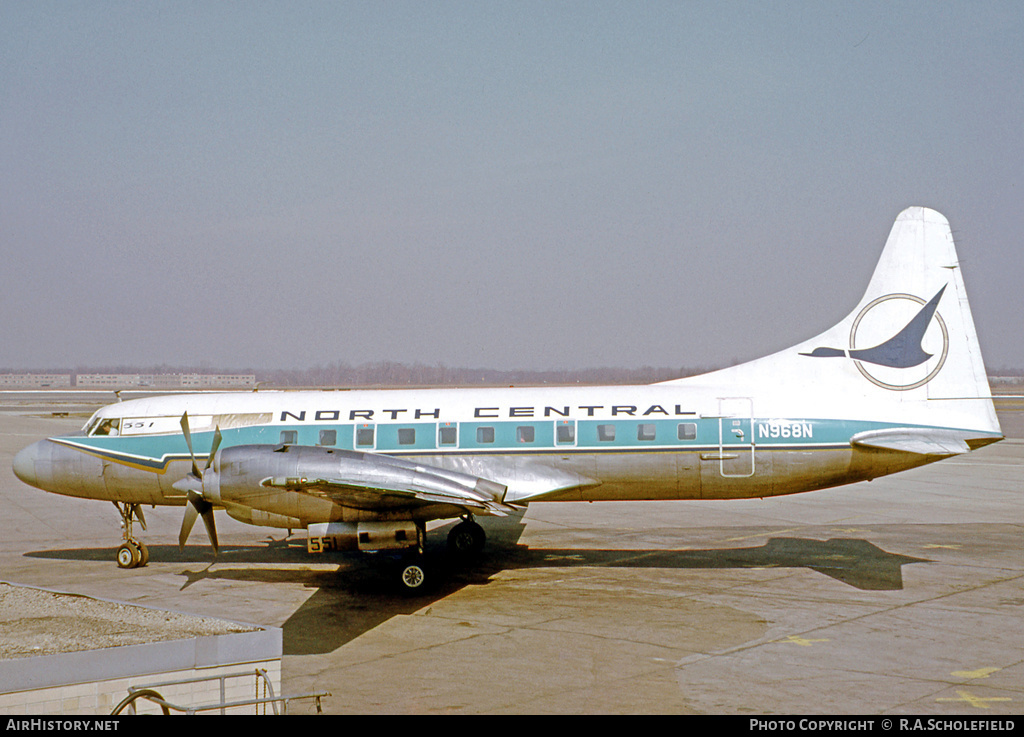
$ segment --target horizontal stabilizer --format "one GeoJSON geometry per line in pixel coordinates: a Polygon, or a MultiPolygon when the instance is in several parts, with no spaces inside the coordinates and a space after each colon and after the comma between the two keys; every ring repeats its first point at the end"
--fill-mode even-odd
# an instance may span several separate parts
{"type": "Polygon", "coordinates": [[[966,441],[967,435],[960,431],[944,429],[914,428],[893,428],[883,430],[869,431],[856,434],[851,439],[852,445],[914,453],[922,455],[933,455],[950,456],[969,452],[970,448],[966,441]]]}

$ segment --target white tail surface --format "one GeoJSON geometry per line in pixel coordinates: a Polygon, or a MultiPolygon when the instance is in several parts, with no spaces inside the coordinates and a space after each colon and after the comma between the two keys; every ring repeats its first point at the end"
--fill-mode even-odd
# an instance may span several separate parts
{"type": "Polygon", "coordinates": [[[949,224],[943,215],[928,208],[914,207],[903,211],[895,222],[863,299],[843,321],[815,338],[765,358],[702,376],[665,382],[723,392],[722,396],[752,396],[758,416],[786,415],[871,420],[1000,433],[978,341],[949,224]]]}

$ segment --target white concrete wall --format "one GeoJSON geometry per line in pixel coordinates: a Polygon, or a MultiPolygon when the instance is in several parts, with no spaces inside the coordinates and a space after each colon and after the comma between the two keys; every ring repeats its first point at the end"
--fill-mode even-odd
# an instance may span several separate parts
{"type": "MultiPolygon", "coordinates": [[[[239,701],[269,696],[270,692],[261,681],[257,690],[256,669],[265,670],[273,687],[273,695],[281,695],[281,660],[277,659],[251,663],[226,665],[213,668],[200,668],[139,676],[110,679],[0,694],[0,715],[36,715],[87,716],[108,715],[129,693],[129,687],[152,688],[161,694],[166,701],[186,707],[194,707],[222,702],[219,676],[230,675],[225,681],[224,702],[239,701]],[[176,680],[187,680],[195,678],[210,678],[204,682],[173,685],[154,685],[176,680]]],[[[274,714],[272,705],[254,705],[227,710],[232,714],[274,714]]],[[[145,698],[135,702],[137,714],[161,714],[161,708],[145,698]]],[[[131,713],[126,707],[122,714],[131,713]]]]}
{"type": "MultiPolygon", "coordinates": [[[[39,656],[0,660],[0,715],[106,715],[127,695],[129,686],[154,688],[169,702],[188,707],[221,702],[220,682],[216,679],[202,683],[162,686],[165,682],[231,674],[242,674],[225,682],[224,701],[246,700],[264,696],[262,686],[257,697],[255,670],[266,669],[276,696],[280,696],[281,661],[283,650],[282,630],[276,628],[262,628],[249,631],[39,656]]],[[[138,710],[160,714],[160,708],[140,700],[138,710]]],[[[252,706],[240,712],[254,714],[257,710],[252,706]]]]}

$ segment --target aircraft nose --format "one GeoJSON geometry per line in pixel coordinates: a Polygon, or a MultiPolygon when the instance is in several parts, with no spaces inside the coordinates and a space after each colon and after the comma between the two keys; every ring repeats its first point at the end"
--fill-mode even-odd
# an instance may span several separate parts
{"type": "Polygon", "coordinates": [[[42,444],[49,441],[39,441],[23,449],[16,454],[13,461],[13,471],[18,478],[25,483],[32,486],[39,487],[36,462],[40,457],[42,444]]]}

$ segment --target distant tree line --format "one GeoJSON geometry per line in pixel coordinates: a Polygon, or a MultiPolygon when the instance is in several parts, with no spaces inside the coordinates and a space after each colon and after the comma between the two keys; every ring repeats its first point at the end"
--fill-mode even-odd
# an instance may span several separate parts
{"type": "Polygon", "coordinates": [[[264,387],[466,386],[551,385],[645,384],[704,373],[714,369],[707,367],[672,368],[666,367],[564,369],[558,370],[504,370],[485,368],[458,368],[440,364],[406,363],[391,361],[379,361],[354,365],[346,362],[337,362],[301,369],[266,369],[213,367],[205,364],[198,367],[170,365],[144,366],[115,365],[52,369],[17,370],[11,373],[63,373],[72,375],[72,381],[80,374],[255,374],[258,383],[264,387]]]}
{"type": "MultiPolygon", "coordinates": [[[[405,363],[393,361],[369,362],[355,365],[338,361],[303,369],[266,369],[213,367],[204,363],[199,366],[174,366],[165,364],[145,367],[121,365],[80,367],[73,369],[51,369],[11,370],[0,368],[0,373],[68,373],[75,377],[78,373],[145,374],[254,374],[259,384],[265,387],[346,387],[403,386],[500,386],[523,385],[601,385],[646,384],[705,373],[721,367],[645,367],[633,368],[609,367],[578,369],[526,370],[505,370],[485,368],[458,368],[441,364],[405,363]]],[[[1024,369],[1000,368],[989,370],[991,377],[1023,377],[1024,369]]]]}
{"type": "Polygon", "coordinates": [[[257,371],[258,382],[290,387],[305,386],[313,387],[332,386],[483,386],[597,384],[645,384],[702,373],[709,369],[669,368],[665,367],[617,368],[612,367],[568,370],[504,370],[484,368],[456,368],[440,364],[430,365],[418,363],[410,364],[388,361],[381,361],[354,365],[338,362],[306,369],[257,371]]]}

